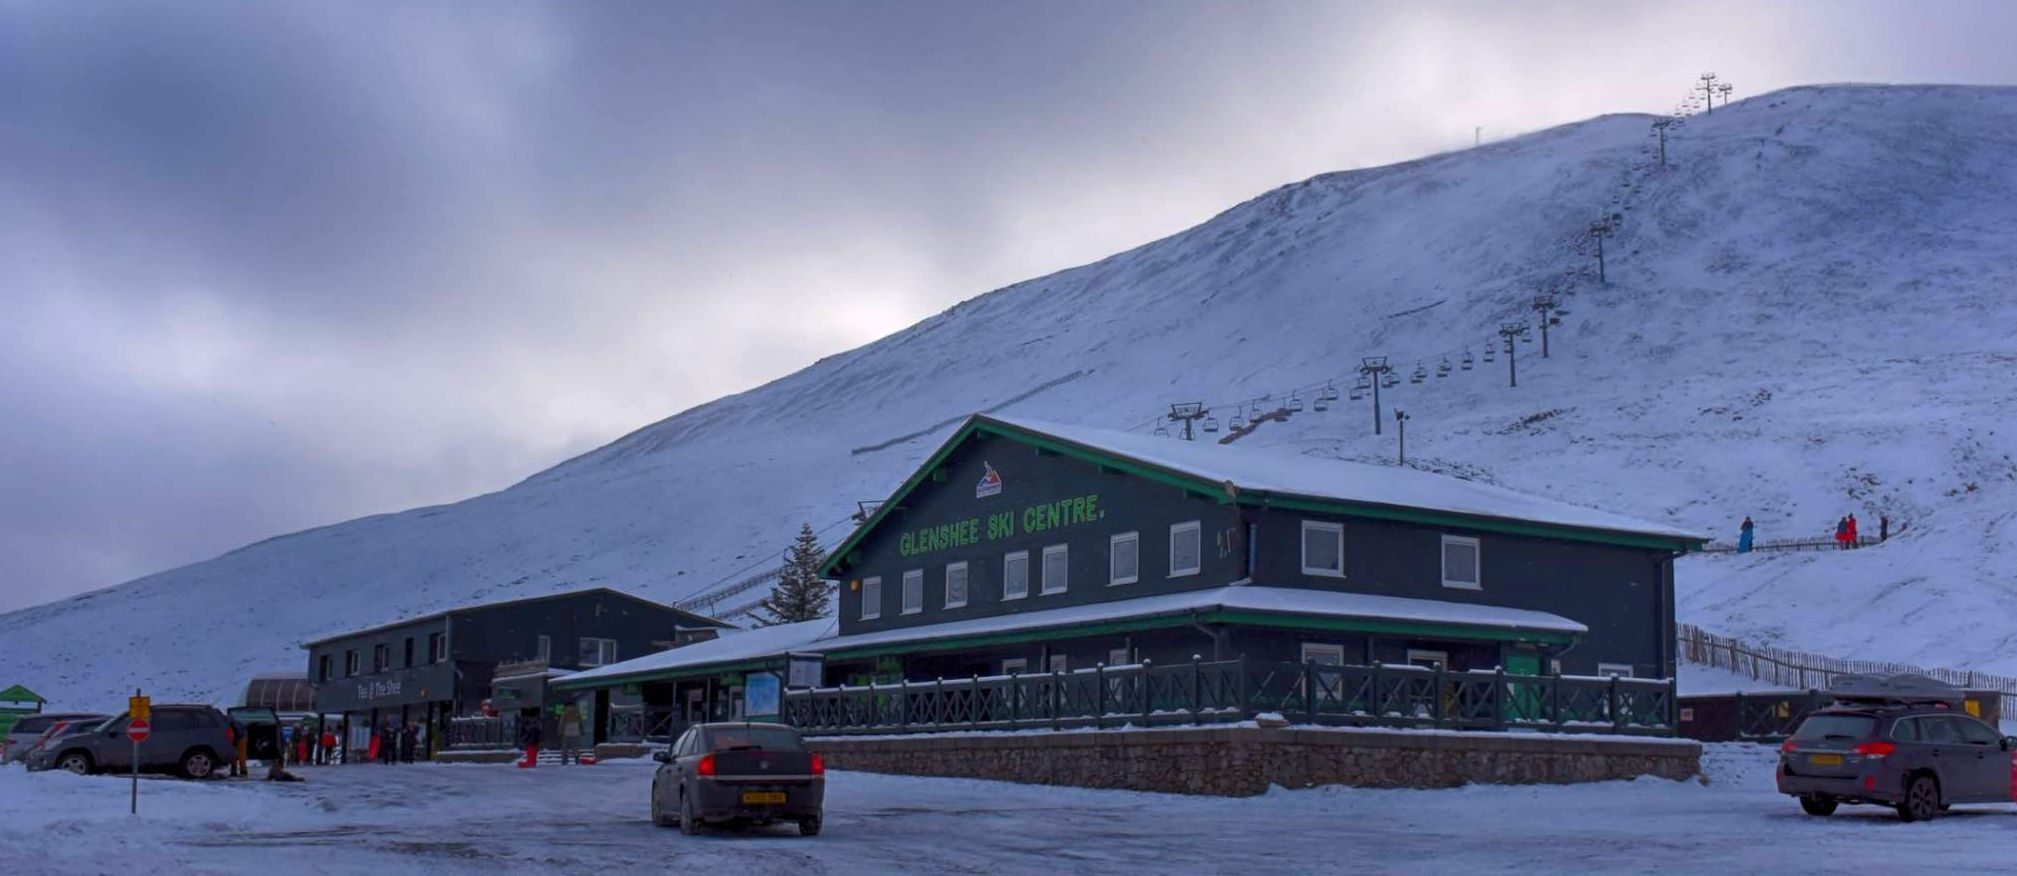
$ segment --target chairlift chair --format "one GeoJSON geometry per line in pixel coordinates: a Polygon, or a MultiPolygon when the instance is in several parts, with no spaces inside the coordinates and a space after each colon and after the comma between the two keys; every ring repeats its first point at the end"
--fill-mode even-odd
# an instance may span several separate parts
{"type": "Polygon", "coordinates": [[[1489,346],[1485,349],[1484,358],[1484,362],[1491,363],[1496,361],[1496,346],[1489,346]]]}
{"type": "Polygon", "coordinates": [[[1320,393],[1313,399],[1312,406],[1313,410],[1320,412],[1329,410],[1330,398],[1325,394],[1320,393]]]}
{"type": "Polygon", "coordinates": [[[1219,424],[1216,417],[1208,417],[1204,419],[1203,431],[1207,433],[1215,433],[1219,431],[1219,424]]]}
{"type": "Polygon", "coordinates": [[[1441,361],[1436,371],[1436,377],[1440,379],[1448,377],[1452,370],[1452,364],[1448,357],[1444,357],[1441,361]]]}
{"type": "Polygon", "coordinates": [[[1383,388],[1393,388],[1399,385],[1399,378],[1395,373],[1389,372],[1383,376],[1383,388]]]}
{"type": "Polygon", "coordinates": [[[1468,350],[1463,353],[1460,365],[1461,370],[1474,370],[1474,360],[1472,355],[1468,350]]]}
{"type": "Polygon", "coordinates": [[[1349,391],[1349,399],[1352,401],[1358,401],[1363,400],[1365,388],[1356,385],[1349,391]]]}
{"type": "Polygon", "coordinates": [[[1229,429],[1236,432],[1243,431],[1246,427],[1246,423],[1241,412],[1235,412],[1229,421],[1229,429]]]}
{"type": "Polygon", "coordinates": [[[1420,384],[1424,383],[1427,376],[1427,369],[1419,363],[1410,376],[1410,383],[1415,384],[1420,384]]]}
{"type": "Polygon", "coordinates": [[[1339,393],[1336,389],[1333,383],[1327,382],[1326,387],[1322,394],[1323,399],[1329,401],[1336,401],[1339,397],[1339,393]]]}
{"type": "Polygon", "coordinates": [[[1166,427],[1158,426],[1154,431],[1154,435],[1157,437],[1170,437],[1171,433],[1166,427]]]}
{"type": "Polygon", "coordinates": [[[1289,413],[1298,413],[1304,410],[1304,404],[1297,393],[1292,393],[1291,397],[1288,401],[1285,406],[1289,413]]]}

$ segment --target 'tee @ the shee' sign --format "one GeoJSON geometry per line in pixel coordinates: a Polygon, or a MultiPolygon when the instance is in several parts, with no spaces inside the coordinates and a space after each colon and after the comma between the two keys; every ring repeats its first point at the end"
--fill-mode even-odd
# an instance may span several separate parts
{"type": "Polygon", "coordinates": [[[369,701],[377,699],[397,697],[401,696],[403,692],[403,681],[396,679],[379,681],[363,682],[357,683],[357,700],[362,701],[369,701]]]}

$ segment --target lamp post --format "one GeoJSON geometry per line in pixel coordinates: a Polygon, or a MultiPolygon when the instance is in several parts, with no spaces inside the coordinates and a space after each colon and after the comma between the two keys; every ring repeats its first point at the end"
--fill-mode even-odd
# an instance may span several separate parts
{"type": "Polygon", "coordinates": [[[1406,462],[1405,449],[1405,423],[1411,417],[1403,411],[1397,408],[1393,413],[1397,424],[1397,432],[1399,443],[1398,464],[1404,467],[1406,462]]]}
{"type": "Polygon", "coordinates": [[[1508,355],[1509,379],[1509,387],[1517,388],[1516,351],[1517,345],[1515,341],[1526,333],[1528,327],[1526,322],[1504,322],[1499,330],[1500,336],[1504,339],[1505,349],[1508,355]]]}
{"type": "Polygon", "coordinates": [[[1392,370],[1385,356],[1380,357],[1363,357],[1360,374],[1370,376],[1373,392],[1372,418],[1376,436],[1382,433],[1380,392],[1382,377],[1392,370]]]}

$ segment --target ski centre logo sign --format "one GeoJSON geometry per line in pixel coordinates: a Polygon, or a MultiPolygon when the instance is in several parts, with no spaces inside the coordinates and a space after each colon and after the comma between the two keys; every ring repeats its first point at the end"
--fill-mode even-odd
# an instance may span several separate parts
{"type": "Polygon", "coordinates": [[[1019,534],[1048,531],[1094,522],[1104,517],[1104,509],[1100,508],[1098,493],[1033,504],[1017,511],[1000,512],[903,532],[899,539],[900,556],[910,557],[1010,538],[1019,534]]]}
{"type": "Polygon", "coordinates": [[[988,462],[984,461],[985,473],[976,485],[975,492],[976,499],[998,495],[1002,492],[1003,481],[1000,475],[988,462]]]}
{"type": "Polygon", "coordinates": [[[358,701],[367,701],[391,697],[398,697],[403,695],[403,681],[399,679],[357,683],[356,688],[358,701]]]}

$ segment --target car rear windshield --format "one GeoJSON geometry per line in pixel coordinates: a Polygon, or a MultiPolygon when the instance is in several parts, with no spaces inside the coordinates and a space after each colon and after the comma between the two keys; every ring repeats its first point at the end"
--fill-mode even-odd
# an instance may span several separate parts
{"type": "Polygon", "coordinates": [[[709,750],[718,751],[751,749],[773,751],[804,751],[802,740],[794,730],[782,727],[714,728],[708,732],[709,750]]]}
{"type": "Polygon", "coordinates": [[[50,727],[57,719],[52,716],[34,716],[23,718],[14,724],[11,734],[38,734],[50,727]]]}
{"type": "Polygon", "coordinates": [[[1875,729],[1877,719],[1871,715],[1811,715],[1801,724],[1793,738],[1805,740],[1840,739],[1862,740],[1869,737],[1875,729]]]}

